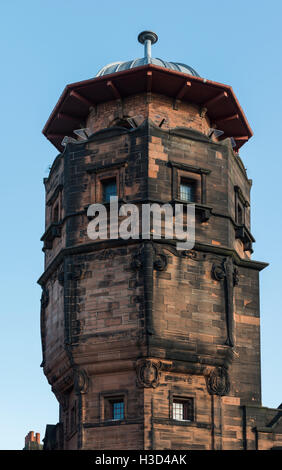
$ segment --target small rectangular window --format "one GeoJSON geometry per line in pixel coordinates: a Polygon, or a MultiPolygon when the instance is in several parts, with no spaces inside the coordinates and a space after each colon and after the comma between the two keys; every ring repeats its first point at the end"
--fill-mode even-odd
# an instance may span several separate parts
{"type": "Polygon", "coordinates": [[[103,202],[110,202],[110,197],[113,196],[117,196],[117,189],[116,178],[112,178],[112,179],[102,181],[102,192],[103,202]]]}
{"type": "Polygon", "coordinates": [[[104,412],[103,412],[105,421],[106,420],[123,420],[125,417],[125,406],[124,397],[122,396],[115,396],[113,397],[105,397],[104,400],[104,412]]]}
{"type": "Polygon", "coordinates": [[[120,401],[113,401],[112,404],[112,419],[115,420],[119,420],[124,419],[124,401],[122,400],[118,400],[120,401]]]}
{"type": "Polygon", "coordinates": [[[195,182],[185,180],[181,180],[180,187],[180,199],[184,201],[191,202],[195,202],[195,195],[196,193],[195,182]]]}
{"type": "Polygon", "coordinates": [[[183,421],[193,421],[194,419],[194,407],[193,398],[174,398],[173,401],[173,418],[174,420],[183,421]]]}

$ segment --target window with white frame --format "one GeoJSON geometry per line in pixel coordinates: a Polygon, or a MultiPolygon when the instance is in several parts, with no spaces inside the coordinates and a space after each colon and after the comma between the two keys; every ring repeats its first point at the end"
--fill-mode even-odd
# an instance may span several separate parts
{"type": "Polygon", "coordinates": [[[174,420],[183,421],[193,421],[194,419],[194,402],[193,398],[189,398],[175,397],[173,399],[173,418],[174,420]]]}

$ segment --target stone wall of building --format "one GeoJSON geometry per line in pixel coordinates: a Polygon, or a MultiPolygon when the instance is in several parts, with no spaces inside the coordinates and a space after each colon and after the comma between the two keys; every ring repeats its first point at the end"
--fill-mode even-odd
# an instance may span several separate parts
{"type": "Polygon", "coordinates": [[[267,265],[251,260],[253,238],[250,232],[250,182],[239,156],[233,151],[229,138],[221,141],[209,136],[210,122],[205,109],[160,95],[142,94],[100,104],[90,113],[86,125],[94,131],[87,142],[69,143],[63,154],[57,157],[45,182],[46,194],[46,230],[43,236],[45,256],[45,270],[39,281],[43,288],[41,304],[41,324],[44,372],[60,404],[60,424],[48,431],[44,448],[85,449],[221,449],[270,448],[281,444],[280,411],[261,408],[260,374],[259,271],[267,265]],[[196,198],[196,242],[193,250],[178,251],[175,240],[93,240],[88,237],[87,226],[92,220],[87,211],[91,204],[102,202],[103,181],[115,178],[120,203],[170,203],[174,206],[181,201],[179,187],[182,179],[194,182],[196,198]],[[193,412],[188,420],[176,420],[173,413],[174,400],[188,403],[193,412]],[[117,400],[123,400],[124,414],[121,420],[112,419],[108,410],[117,400]]]}

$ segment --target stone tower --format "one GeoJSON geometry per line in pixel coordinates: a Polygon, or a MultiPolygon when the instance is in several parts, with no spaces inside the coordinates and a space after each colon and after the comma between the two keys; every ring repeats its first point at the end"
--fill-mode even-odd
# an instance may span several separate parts
{"type": "Polygon", "coordinates": [[[47,425],[43,449],[249,449],[276,448],[282,445],[282,410],[261,407],[259,273],[267,264],[251,260],[254,239],[250,230],[250,182],[238,150],[253,134],[231,87],[201,78],[194,69],[185,65],[151,58],[151,45],[158,41],[155,33],[146,30],[137,37],[145,46],[145,57],[128,62],[116,62],[105,67],[93,79],[66,86],[42,132],[60,152],[44,181],[46,192],[46,229],[44,235],[45,270],[39,281],[42,288],[41,311],[42,367],[60,406],[58,425],[47,425]],[[110,238],[93,240],[88,237],[87,228],[90,221],[88,206],[102,202],[109,212],[109,197],[118,196],[118,204],[131,203],[140,208],[142,204],[196,204],[195,247],[191,250],[177,250],[175,239],[110,238]]]}

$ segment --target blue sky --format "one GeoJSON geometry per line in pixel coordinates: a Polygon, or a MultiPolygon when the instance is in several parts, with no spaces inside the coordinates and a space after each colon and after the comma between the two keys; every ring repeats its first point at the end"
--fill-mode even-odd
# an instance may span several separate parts
{"type": "Polygon", "coordinates": [[[0,85],[1,95],[0,129],[1,137],[1,165],[0,180],[2,225],[0,245],[1,255],[1,275],[0,386],[0,449],[22,449],[26,433],[32,429],[44,436],[46,423],[56,423],[58,419],[58,406],[40,367],[41,359],[40,326],[40,289],[36,282],[43,270],[43,256],[40,238],[44,230],[44,193],[43,180],[57,152],[40,132],[66,84],[93,77],[103,65],[116,60],[126,60],[143,56],[143,49],[136,39],[139,32],[149,28],[157,32],[160,41],[152,48],[153,56],[189,64],[203,77],[231,85],[254,132],[254,136],[242,149],[240,153],[252,182],[252,232],[256,239],[254,259],[269,262],[270,266],[261,273],[261,307],[262,377],[263,405],[276,408],[282,401],[281,342],[282,315],[281,298],[281,171],[281,86],[282,76],[281,53],[281,25],[282,5],[280,1],[257,2],[253,0],[231,2],[202,0],[201,2],[145,0],[141,2],[124,1],[66,0],[7,0],[1,3],[0,33],[1,61],[0,85]]]}

